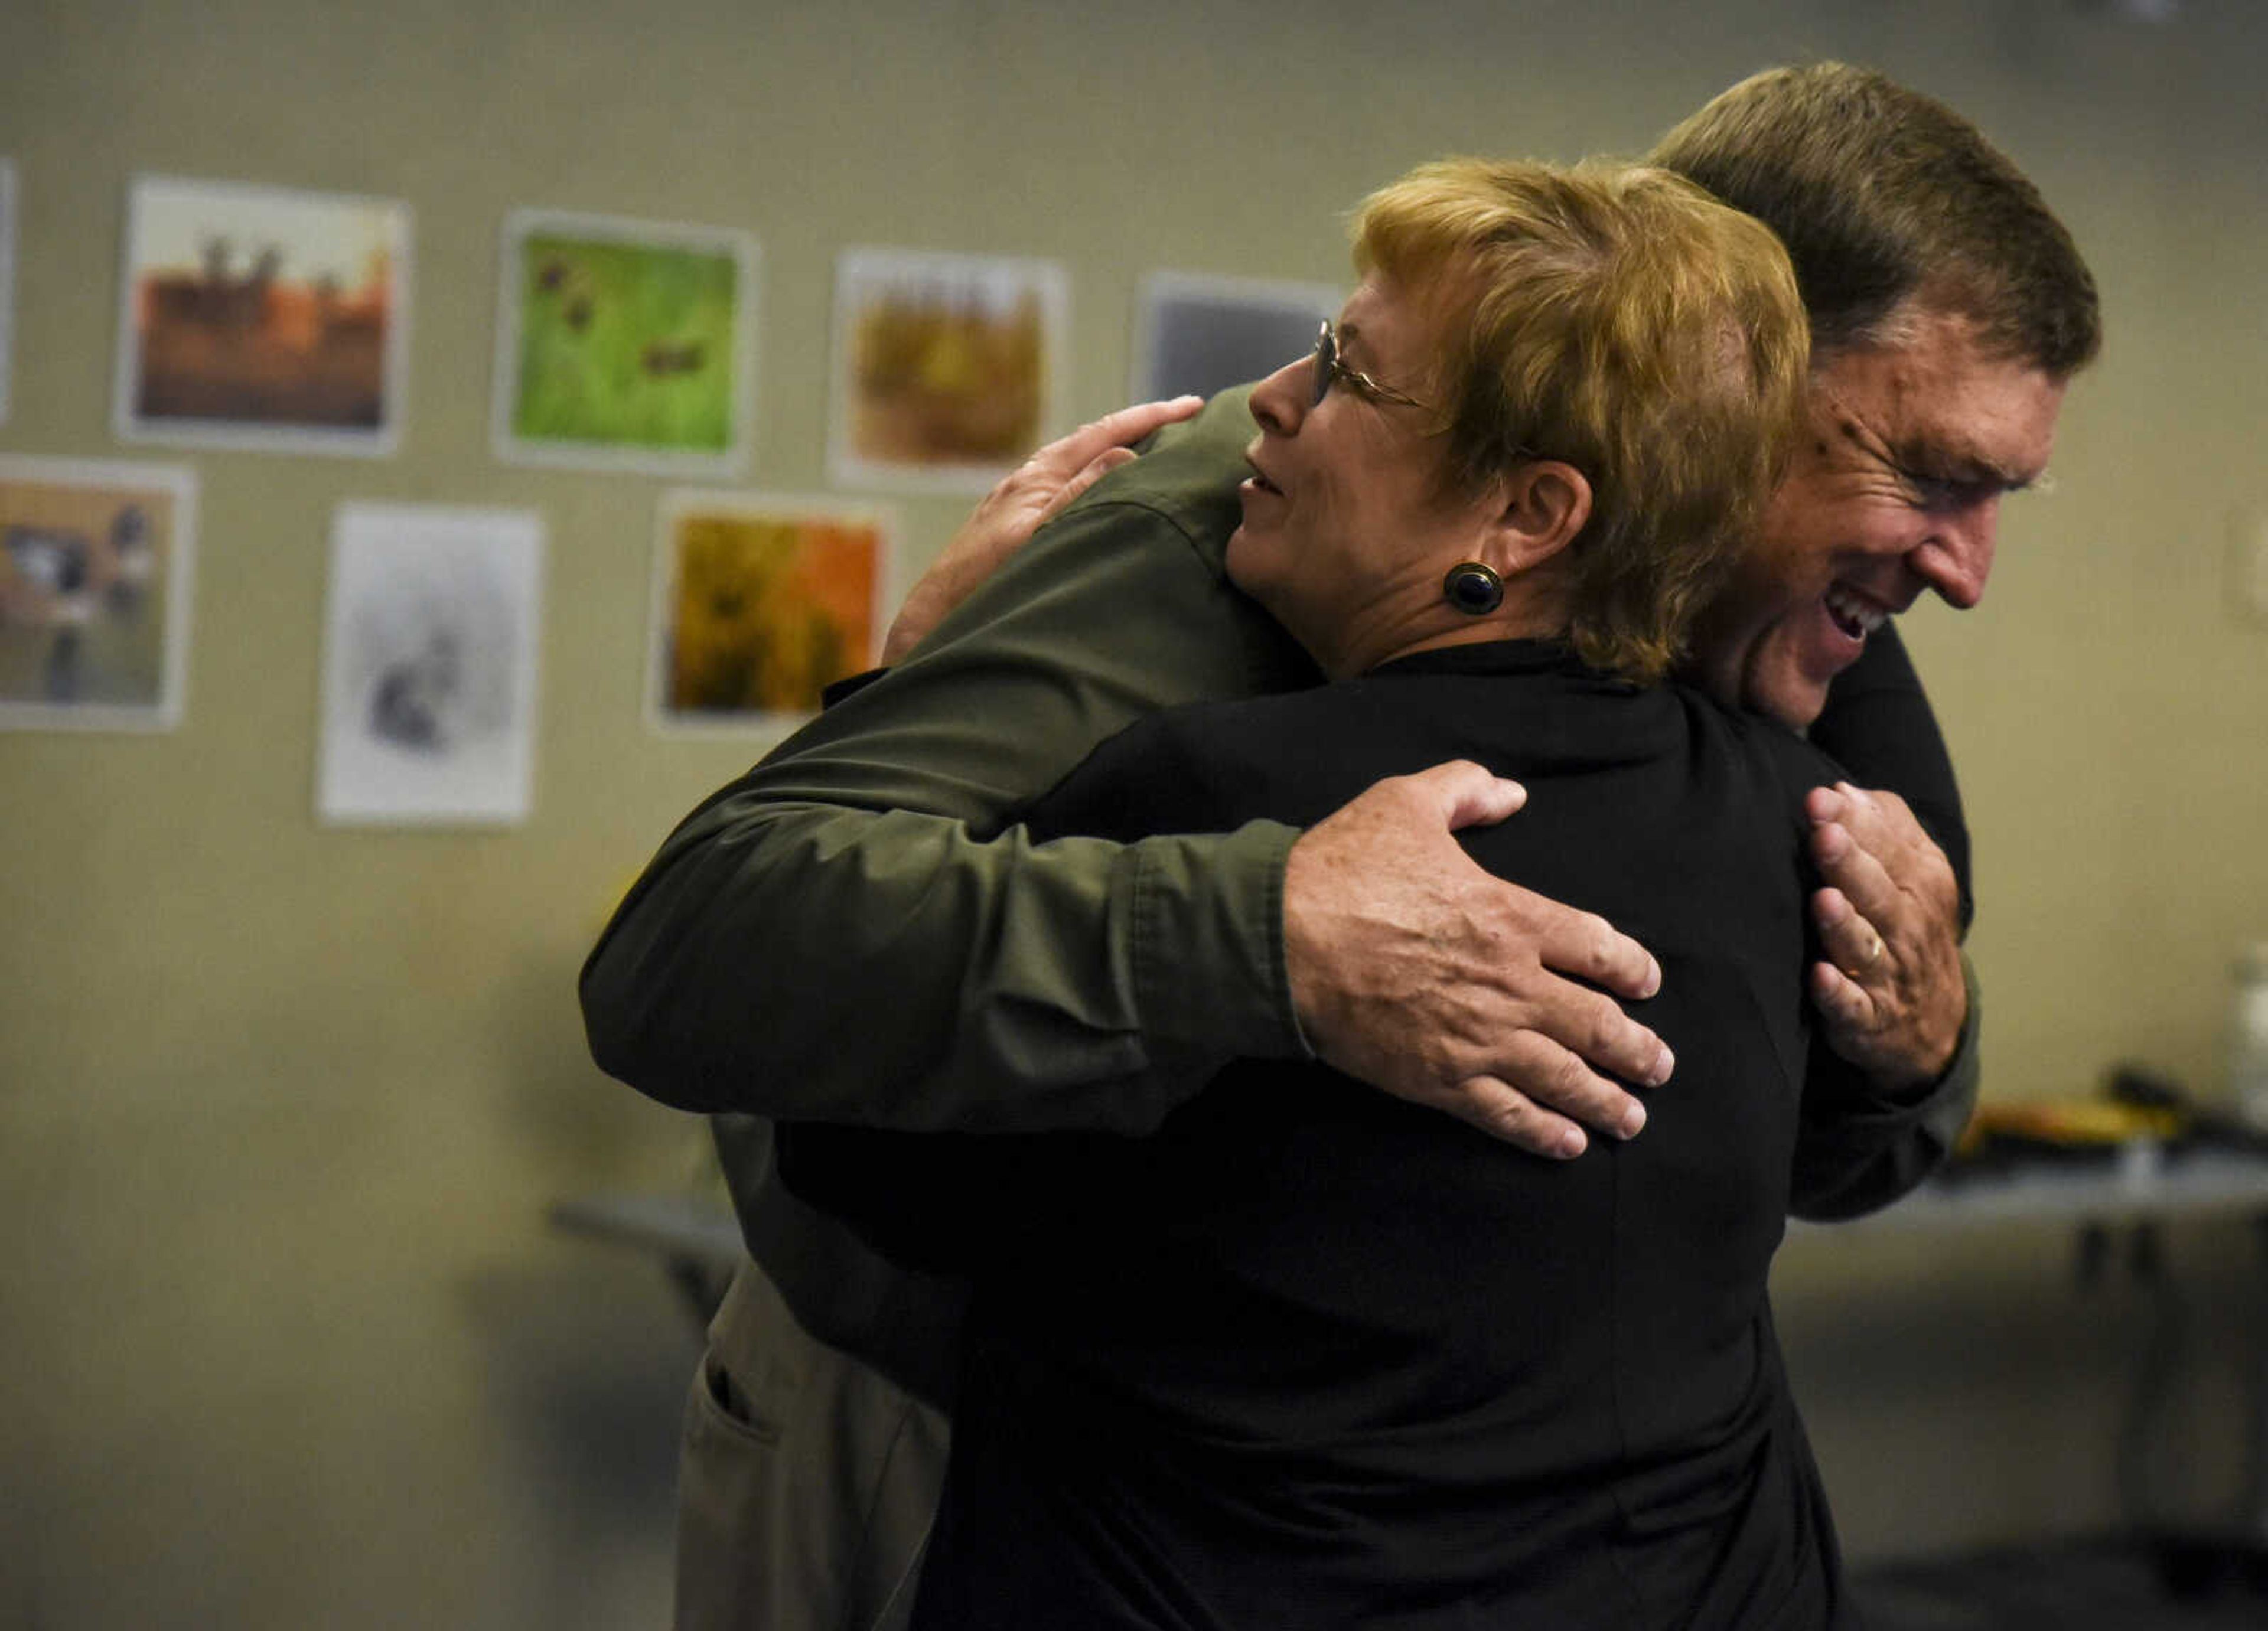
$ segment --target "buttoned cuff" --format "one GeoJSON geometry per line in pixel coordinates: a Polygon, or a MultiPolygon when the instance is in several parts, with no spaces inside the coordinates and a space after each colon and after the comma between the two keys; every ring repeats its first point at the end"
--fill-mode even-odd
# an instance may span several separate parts
{"type": "Polygon", "coordinates": [[[1150,838],[1141,841],[1132,881],[1132,972],[1143,1034],[1155,1046],[1212,1057],[1312,1058],[1295,1017],[1286,969],[1283,926],[1285,864],[1299,830],[1274,821],[1254,821],[1225,836],[1150,838]]]}

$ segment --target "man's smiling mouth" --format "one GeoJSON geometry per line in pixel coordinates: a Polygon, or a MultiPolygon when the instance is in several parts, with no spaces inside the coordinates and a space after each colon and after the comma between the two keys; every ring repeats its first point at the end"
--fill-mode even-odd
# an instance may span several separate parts
{"type": "Polygon", "coordinates": [[[1838,584],[1830,585],[1823,597],[1825,606],[1838,629],[1852,639],[1862,642],[1890,616],[1888,609],[1871,599],[1838,584]]]}

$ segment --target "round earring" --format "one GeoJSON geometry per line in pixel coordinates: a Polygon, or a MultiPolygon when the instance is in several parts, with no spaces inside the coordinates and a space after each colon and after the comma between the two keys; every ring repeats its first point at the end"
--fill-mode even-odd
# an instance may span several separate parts
{"type": "Polygon", "coordinates": [[[1452,606],[1467,615],[1482,616],[1496,611],[1503,600],[1503,580],[1496,571],[1482,562],[1462,562],[1450,569],[1443,581],[1444,594],[1452,606]]]}

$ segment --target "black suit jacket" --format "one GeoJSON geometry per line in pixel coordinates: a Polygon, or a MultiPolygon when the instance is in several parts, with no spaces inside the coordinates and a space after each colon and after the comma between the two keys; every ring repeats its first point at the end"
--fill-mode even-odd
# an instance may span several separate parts
{"type": "Polygon", "coordinates": [[[954,1470],[922,1598],[924,1625],[1824,1625],[1837,1598],[1834,1540],[1771,1334],[1764,1278],[1786,1214],[1808,1042],[1803,790],[1840,773],[1800,738],[1673,686],[1643,690],[1587,670],[1558,647],[1508,642],[1425,653],[1338,686],[1158,716],[1108,743],[1026,815],[1033,836],[1222,830],[1258,816],[1309,824],[1384,776],[1469,757],[1528,785],[1525,810],[1462,840],[1484,867],[1616,922],[1662,962],[1662,994],[1632,1008],[1678,1054],[1641,1137],[1561,1164],[1532,1157],[1314,1064],[1248,1061],[1229,1068],[1152,1137],[914,1135],[799,1128],[783,1137],[783,1176],[909,1261],[971,1274],[978,1284],[954,1470]]]}

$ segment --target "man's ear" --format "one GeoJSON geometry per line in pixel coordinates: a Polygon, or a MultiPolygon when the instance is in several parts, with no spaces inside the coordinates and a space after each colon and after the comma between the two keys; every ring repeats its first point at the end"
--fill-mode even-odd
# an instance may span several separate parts
{"type": "Polygon", "coordinates": [[[1592,487],[1584,474],[1567,462],[1546,459],[1523,465],[1502,479],[1499,490],[1500,503],[1491,531],[1490,564],[1506,577],[1531,570],[1564,551],[1588,523],[1592,504],[1592,487]]]}

